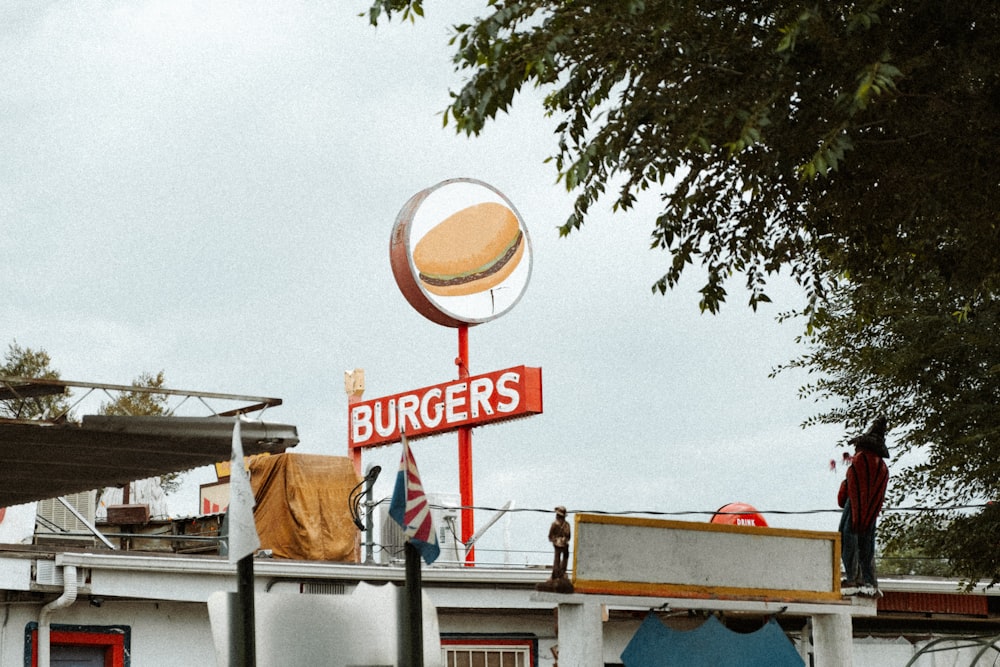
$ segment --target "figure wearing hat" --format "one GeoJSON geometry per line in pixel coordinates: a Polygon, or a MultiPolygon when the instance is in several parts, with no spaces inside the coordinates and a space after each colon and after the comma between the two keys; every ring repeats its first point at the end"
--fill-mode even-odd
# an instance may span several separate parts
{"type": "Polygon", "coordinates": [[[884,501],[889,474],[885,459],[890,456],[885,443],[886,418],[878,417],[867,432],[850,440],[856,451],[838,494],[838,503],[843,509],[840,525],[842,541],[842,559],[846,574],[843,592],[847,594],[858,592],[868,595],[878,595],[878,585],[875,571],[875,547],[877,518],[884,501]]]}
{"type": "Polygon", "coordinates": [[[566,520],[567,509],[558,505],[555,509],[556,518],[550,527],[548,538],[555,550],[551,578],[557,580],[565,578],[568,567],[569,551],[569,545],[571,538],[571,526],[566,520]]]}

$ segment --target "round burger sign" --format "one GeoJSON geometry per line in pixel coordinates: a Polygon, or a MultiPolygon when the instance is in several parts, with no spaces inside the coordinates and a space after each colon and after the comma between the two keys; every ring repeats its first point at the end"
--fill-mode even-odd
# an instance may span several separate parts
{"type": "Polygon", "coordinates": [[[525,290],[531,271],[531,246],[527,231],[518,212],[504,195],[488,184],[472,179],[452,179],[415,194],[404,206],[397,217],[390,240],[390,260],[396,282],[406,299],[418,312],[438,324],[455,327],[486,322],[504,314],[516,304],[525,290]]]}

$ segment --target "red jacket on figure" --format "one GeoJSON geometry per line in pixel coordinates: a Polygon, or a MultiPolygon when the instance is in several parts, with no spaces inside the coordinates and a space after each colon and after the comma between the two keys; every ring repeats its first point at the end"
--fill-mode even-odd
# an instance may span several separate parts
{"type": "Polygon", "coordinates": [[[889,475],[888,468],[880,455],[861,448],[855,455],[838,492],[838,505],[843,508],[849,498],[851,505],[851,531],[857,535],[871,530],[883,505],[889,475]]]}

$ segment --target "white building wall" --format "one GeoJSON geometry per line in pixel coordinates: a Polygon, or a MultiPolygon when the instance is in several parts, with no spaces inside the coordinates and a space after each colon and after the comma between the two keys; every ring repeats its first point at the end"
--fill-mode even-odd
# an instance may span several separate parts
{"type": "MultiPolygon", "coordinates": [[[[216,663],[212,627],[206,602],[210,592],[230,588],[234,579],[232,567],[222,560],[74,554],[62,554],[58,557],[74,564],[85,577],[77,603],[54,613],[50,621],[56,625],[129,626],[133,665],[210,667],[216,663]],[[100,607],[90,604],[92,596],[101,598],[100,607]],[[114,596],[137,596],[145,599],[121,599],[114,596]],[[174,599],[148,599],[170,594],[174,599]]],[[[438,617],[440,633],[483,634],[521,633],[534,636],[538,643],[538,667],[551,667],[554,662],[551,649],[558,644],[555,605],[542,599],[524,582],[505,571],[485,572],[470,568],[449,573],[429,567],[425,572],[425,595],[442,610],[438,617]]],[[[297,626],[326,624],[339,596],[312,592],[298,600],[300,583],[346,582],[354,572],[371,581],[390,573],[390,568],[260,560],[257,564],[257,594],[263,621],[268,596],[292,599],[279,617],[288,621],[280,624],[290,638],[297,626]]],[[[25,627],[37,619],[43,603],[59,595],[59,586],[52,584],[42,602],[0,602],[0,667],[24,665],[25,627]]],[[[906,664],[927,642],[912,645],[904,639],[876,639],[859,636],[851,644],[852,667],[877,667],[906,664]]],[[[10,594],[12,600],[27,595],[31,572],[24,564],[36,562],[20,556],[0,559],[0,595],[10,594]]],[[[602,623],[604,662],[615,663],[639,626],[638,620],[615,618],[602,623]]],[[[961,651],[942,651],[922,656],[916,667],[951,667],[968,665],[977,648],[967,648],[961,651]]],[[[397,587],[399,582],[372,586],[387,590],[397,587]]],[[[806,657],[811,647],[800,647],[806,657]]]]}
{"type": "MultiPolygon", "coordinates": [[[[23,665],[24,655],[24,633],[25,627],[30,621],[38,619],[37,611],[41,608],[41,605],[30,605],[18,603],[0,604],[0,665],[23,665]]],[[[5,563],[0,563],[1,568],[5,563]]]]}
{"type": "MultiPolygon", "coordinates": [[[[52,615],[50,620],[54,627],[61,625],[103,626],[126,626],[130,629],[131,665],[155,665],[165,667],[215,666],[215,657],[206,604],[199,603],[155,602],[113,600],[103,601],[100,607],[91,606],[88,598],[84,597],[71,606],[52,615]]],[[[37,622],[42,604],[14,603],[0,604],[0,664],[4,667],[24,664],[26,627],[32,622],[37,622]]]]}
{"type": "MultiPolygon", "coordinates": [[[[854,663],[856,667],[872,667],[890,665],[905,665],[913,656],[915,652],[913,645],[904,638],[886,639],[868,638],[855,638],[853,647],[854,663]]],[[[934,663],[927,662],[922,667],[930,667],[934,663]]]]}
{"type": "Polygon", "coordinates": [[[641,624],[641,620],[617,621],[604,624],[604,663],[621,663],[621,655],[641,624]]]}
{"type": "Polygon", "coordinates": [[[81,610],[80,615],[60,614],[52,619],[54,623],[83,623],[103,625],[128,625],[131,629],[131,647],[132,665],[162,665],[166,667],[198,665],[208,667],[215,664],[214,647],[210,630],[207,605],[200,603],[166,602],[132,602],[114,600],[105,602],[97,610],[86,603],[76,603],[72,611],[81,610]]]}
{"type": "MultiPolygon", "coordinates": [[[[926,639],[913,643],[902,637],[896,638],[876,638],[870,637],[854,638],[854,667],[883,667],[887,665],[905,665],[935,638],[926,639]]],[[[981,645],[971,646],[969,641],[953,642],[937,642],[932,652],[921,654],[915,663],[915,667],[985,667],[995,665],[1000,658],[1000,654],[991,648],[981,655],[978,662],[973,662],[982,649],[981,645]]]]}

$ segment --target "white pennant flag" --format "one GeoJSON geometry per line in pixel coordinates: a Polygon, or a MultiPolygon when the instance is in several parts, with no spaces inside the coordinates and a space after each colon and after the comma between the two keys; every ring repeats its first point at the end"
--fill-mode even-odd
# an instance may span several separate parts
{"type": "Polygon", "coordinates": [[[230,470],[230,500],[227,512],[228,546],[229,563],[235,563],[246,556],[252,554],[261,546],[255,525],[253,511],[255,500],[245,467],[241,436],[241,417],[237,416],[234,424],[230,470]]]}

